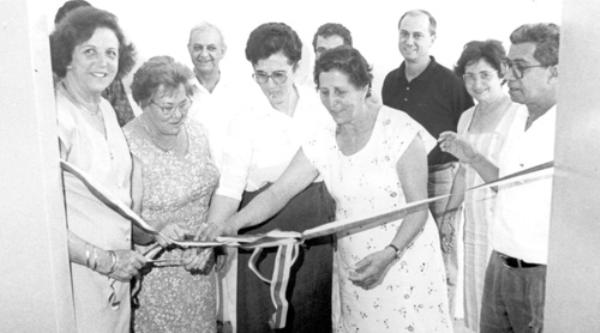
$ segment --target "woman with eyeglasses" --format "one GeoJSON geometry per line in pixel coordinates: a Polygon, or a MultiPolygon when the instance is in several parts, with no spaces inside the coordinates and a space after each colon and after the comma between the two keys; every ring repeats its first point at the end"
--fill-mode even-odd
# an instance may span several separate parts
{"type": "MultiPolygon", "coordinates": [[[[462,113],[456,132],[445,132],[440,135],[440,146],[442,150],[456,155],[461,161],[460,167],[455,177],[450,198],[446,207],[446,212],[456,211],[462,204],[464,211],[464,284],[465,325],[475,331],[479,329],[479,319],[485,271],[491,251],[491,225],[494,213],[495,193],[489,189],[481,189],[463,194],[466,189],[479,185],[484,182],[478,174],[452,147],[459,140],[468,143],[470,148],[482,154],[491,161],[497,161],[504,142],[507,131],[515,116],[516,109],[523,106],[511,101],[510,97],[502,87],[504,83],[503,76],[507,69],[504,62],[506,54],[501,42],[495,40],[473,41],[466,44],[456,66],[455,72],[463,78],[467,91],[478,104],[462,113]]],[[[439,227],[447,229],[443,234],[449,236],[442,239],[442,248],[455,244],[450,237],[458,237],[456,223],[452,220],[457,214],[446,213],[439,227]]]]}
{"type": "Polygon", "coordinates": [[[148,243],[158,242],[163,248],[153,257],[155,261],[148,269],[144,269],[140,284],[133,324],[135,332],[216,332],[216,289],[211,250],[180,249],[169,245],[164,237],[174,240],[184,240],[188,236],[193,236],[205,221],[211,197],[218,182],[219,174],[210,156],[206,132],[201,125],[186,119],[194,89],[190,79],[194,76],[191,70],[167,56],[157,56],[148,60],[135,73],[131,87],[133,98],[144,112],[126,126],[124,130],[134,161],[133,184],[133,205],[145,221],[160,231],[161,235],[154,239],[138,240],[148,243]]]}
{"type": "MultiPolygon", "coordinates": [[[[435,139],[420,125],[404,112],[373,103],[369,99],[372,77],[370,66],[358,50],[348,46],[341,46],[324,52],[315,64],[314,77],[322,103],[337,126],[316,134],[298,149],[289,166],[273,185],[223,224],[206,228],[208,238],[217,234],[230,234],[241,228],[247,228],[273,216],[280,214],[279,210],[314,181],[321,176],[335,199],[337,220],[354,220],[386,213],[412,202],[427,199],[427,154],[436,144],[435,139]]],[[[385,224],[355,227],[338,232],[335,252],[332,291],[332,327],[320,328],[340,332],[452,332],[452,325],[449,314],[445,273],[436,226],[427,206],[400,219],[389,221],[385,224]]]]}
{"type": "MultiPolygon", "coordinates": [[[[253,67],[254,78],[268,102],[259,101],[253,110],[247,110],[232,122],[230,129],[231,136],[225,148],[220,183],[210,208],[208,223],[218,225],[222,223],[277,179],[283,172],[302,143],[312,131],[331,123],[314,90],[300,87],[296,82],[297,71],[301,57],[302,43],[294,30],[284,23],[264,23],[251,32],[246,45],[246,57],[253,67]]],[[[313,240],[302,246],[297,262],[292,268],[292,278],[287,291],[290,307],[287,313],[286,326],[281,332],[330,332],[332,251],[330,238],[313,240]]],[[[332,220],[334,216],[333,202],[322,182],[316,182],[291,201],[279,215],[257,226],[241,230],[239,234],[268,232],[274,229],[301,231],[332,220]]],[[[271,332],[268,322],[275,309],[272,303],[269,286],[247,269],[251,253],[240,248],[238,260],[237,307],[237,328],[239,332],[271,332]]],[[[270,277],[273,270],[276,249],[265,249],[257,265],[262,274],[270,277]]]]}

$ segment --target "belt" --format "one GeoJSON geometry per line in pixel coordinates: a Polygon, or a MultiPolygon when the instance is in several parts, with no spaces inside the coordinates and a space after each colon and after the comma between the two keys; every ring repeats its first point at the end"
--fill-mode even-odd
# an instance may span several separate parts
{"type": "Polygon", "coordinates": [[[508,256],[503,254],[499,254],[502,259],[503,260],[505,265],[512,268],[531,268],[540,266],[544,266],[542,264],[530,263],[523,261],[523,260],[508,256]]]}

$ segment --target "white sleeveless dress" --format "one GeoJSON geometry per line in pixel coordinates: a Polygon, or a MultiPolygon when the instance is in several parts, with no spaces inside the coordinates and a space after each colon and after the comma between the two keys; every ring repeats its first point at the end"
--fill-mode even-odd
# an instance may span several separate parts
{"type": "MultiPolygon", "coordinates": [[[[356,286],[347,277],[357,262],[369,254],[382,249],[391,242],[403,220],[396,221],[370,229],[352,231],[338,234],[337,247],[334,257],[334,270],[332,292],[332,306],[333,328],[335,332],[452,332],[452,326],[449,316],[445,272],[442,260],[437,228],[430,214],[423,231],[400,259],[391,266],[380,284],[368,291],[356,286]]],[[[371,138],[364,148],[350,156],[344,155],[338,148],[333,130],[316,137],[303,146],[304,153],[319,171],[336,202],[336,219],[352,219],[377,215],[403,206],[406,202],[396,168],[397,162],[414,139],[422,139],[428,151],[435,146],[435,140],[415,121],[403,112],[383,106],[380,110],[371,138]]]]}

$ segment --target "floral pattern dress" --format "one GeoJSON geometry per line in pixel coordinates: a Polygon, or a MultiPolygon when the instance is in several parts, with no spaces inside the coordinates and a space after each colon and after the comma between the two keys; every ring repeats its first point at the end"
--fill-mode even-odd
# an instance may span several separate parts
{"type": "MultiPolygon", "coordinates": [[[[399,260],[392,264],[382,281],[372,289],[366,290],[354,285],[349,279],[349,273],[359,261],[369,254],[382,249],[391,242],[402,220],[367,229],[355,229],[338,234],[337,249],[334,255],[334,270],[332,292],[332,308],[333,328],[335,332],[451,332],[445,277],[437,230],[430,215],[424,229],[399,260]]],[[[336,219],[357,219],[380,214],[401,207],[406,203],[401,184],[397,175],[396,164],[410,143],[420,136],[428,150],[435,146],[435,140],[417,123],[404,113],[384,106],[380,110],[372,135],[366,146],[351,156],[344,155],[337,146],[334,132],[324,133],[303,146],[306,156],[319,171],[336,202],[336,219]]]]}
{"type": "MultiPolygon", "coordinates": [[[[132,154],[142,163],[143,194],[141,215],[146,222],[159,230],[168,224],[176,223],[194,233],[205,221],[210,200],[218,182],[219,174],[210,156],[208,144],[204,130],[200,125],[191,122],[184,124],[183,130],[187,131],[189,144],[187,154],[182,157],[170,151],[164,151],[154,145],[142,128],[139,117],[125,127],[125,132],[132,154]]],[[[139,307],[134,312],[134,332],[216,332],[216,291],[214,270],[207,274],[192,274],[180,266],[155,267],[143,276],[140,290],[137,296],[139,307]]],[[[160,254],[159,259],[179,259],[182,251],[177,248],[160,254]]]]}

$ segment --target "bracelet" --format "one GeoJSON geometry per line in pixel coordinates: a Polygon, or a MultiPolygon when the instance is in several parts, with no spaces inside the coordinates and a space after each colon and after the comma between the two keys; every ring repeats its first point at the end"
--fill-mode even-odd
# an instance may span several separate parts
{"type": "Polygon", "coordinates": [[[114,273],[116,269],[116,265],[118,260],[116,253],[114,252],[116,251],[110,250],[108,252],[111,258],[111,265],[107,274],[105,275],[110,275],[114,273]]]}
{"type": "Polygon", "coordinates": [[[90,266],[90,251],[89,244],[86,243],[85,246],[85,266],[89,268],[90,266]]]}
{"type": "Polygon", "coordinates": [[[91,269],[94,271],[96,271],[97,270],[98,260],[97,248],[95,247],[93,247],[93,252],[92,265],[91,269]]]}
{"type": "Polygon", "coordinates": [[[394,251],[394,255],[395,259],[399,259],[401,257],[402,253],[399,248],[395,245],[391,243],[387,245],[386,248],[390,248],[394,251]]]}

